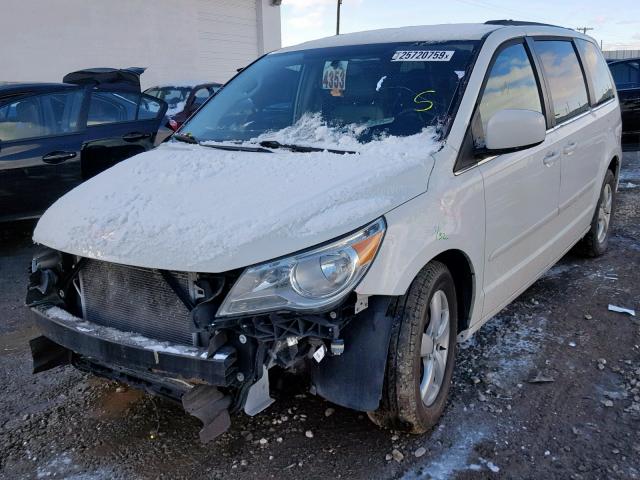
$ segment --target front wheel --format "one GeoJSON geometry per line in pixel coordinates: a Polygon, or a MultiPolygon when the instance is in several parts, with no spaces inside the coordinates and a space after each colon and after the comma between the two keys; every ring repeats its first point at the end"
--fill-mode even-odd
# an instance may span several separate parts
{"type": "Polygon", "coordinates": [[[378,410],[369,413],[370,419],[379,426],[421,434],[436,425],[445,407],[454,366],[457,329],[457,302],[453,279],[445,264],[435,261],[428,264],[418,275],[403,298],[395,315],[386,368],[382,399],[378,410]]]}
{"type": "Polygon", "coordinates": [[[581,241],[581,249],[586,256],[595,257],[602,255],[607,249],[611,225],[613,217],[615,202],[615,176],[609,169],[605,176],[600,195],[592,220],[591,227],[589,231],[581,241]]]}

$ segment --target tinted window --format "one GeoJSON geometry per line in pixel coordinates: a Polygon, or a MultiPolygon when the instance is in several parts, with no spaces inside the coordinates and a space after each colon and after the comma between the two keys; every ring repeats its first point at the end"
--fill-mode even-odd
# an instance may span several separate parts
{"type": "Polygon", "coordinates": [[[79,115],[82,103],[83,95],[82,91],[77,90],[66,92],[54,93],[24,98],[0,106],[0,141],[7,141],[72,133],[79,129],[79,115]]]}
{"type": "Polygon", "coordinates": [[[112,92],[102,92],[94,91],[91,95],[87,124],[92,125],[121,122],[132,121],[136,120],[138,105],[139,95],[134,93],[112,92]]]}
{"type": "Polygon", "coordinates": [[[158,87],[145,91],[145,93],[153,96],[165,101],[169,106],[170,108],[174,108],[178,105],[186,101],[193,87],[183,86],[185,87],[175,87],[169,86],[167,87],[158,87]]]}
{"type": "Polygon", "coordinates": [[[479,147],[484,146],[484,134],[488,120],[498,111],[504,109],[525,109],[542,113],[542,109],[538,87],[532,66],[523,44],[517,44],[507,47],[499,53],[490,71],[472,129],[475,143],[479,147]]]}
{"type": "Polygon", "coordinates": [[[161,103],[153,98],[145,96],[142,96],[139,107],[138,116],[138,120],[152,119],[157,117],[161,109],[161,103]]]}
{"type": "Polygon", "coordinates": [[[610,65],[610,69],[614,79],[617,88],[619,89],[640,88],[640,62],[635,60],[633,61],[621,62],[610,65]]]}
{"type": "Polygon", "coordinates": [[[579,62],[571,41],[535,41],[535,50],[540,58],[545,75],[549,85],[556,122],[559,123],[571,117],[588,110],[588,100],[586,86],[579,62]]]}
{"type": "Polygon", "coordinates": [[[194,104],[199,106],[200,105],[201,105],[208,99],[211,94],[208,88],[200,88],[195,92],[194,97],[194,104]]]}
{"type": "Polygon", "coordinates": [[[590,79],[594,90],[594,102],[597,104],[613,98],[614,94],[613,86],[608,67],[598,48],[590,42],[577,38],[576,42],[582,58],[586,72],[590,79]]]}

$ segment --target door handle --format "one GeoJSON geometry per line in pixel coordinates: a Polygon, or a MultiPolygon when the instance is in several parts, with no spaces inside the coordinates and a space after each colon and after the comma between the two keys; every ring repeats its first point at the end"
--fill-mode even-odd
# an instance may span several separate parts
{"type": "Polygon", "coordinates": [[[147,138],[151,137],[150,133],[135,132],[131,132],[122,136],[122,140],[129,142],[133,142],[147,138]]]}
{"type": "Polygon", "coordinates": [[[558,152],[550,151],[545,154],[545,155],[543,159],[543,162],[545,166],[550,167],[558,160],[559,156],[558,152]]]}
{"type": "Polygon", "coordinates": [[[569,155],[573,154],[573,153],[577,147],[577,145],[575,142],[571,142],[565,146],[563,150],[564,154],[569,155]]]}
{"type": "Polygon", "coordinates": [[[77,153],[75,152],[58,151],[54,151],[47,154],[42,157],[42,161],[49,164],[59,164],[65,161],[76,157],[77,153]]]}

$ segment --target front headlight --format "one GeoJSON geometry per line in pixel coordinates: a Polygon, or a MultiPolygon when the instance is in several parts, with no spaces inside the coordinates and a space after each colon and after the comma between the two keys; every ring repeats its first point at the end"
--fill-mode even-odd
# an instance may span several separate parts
{"type": "Polygon", "coordinates": [[[236,282],[217,312],[217,316],[223,316],[280,310],[313,311],[334,305],[352,291],[369,268],[380,246],[386,228],[385,219],[381,218],[359,231],[348,236],[318,248],[278,260],[247,268],[236,282]]]}

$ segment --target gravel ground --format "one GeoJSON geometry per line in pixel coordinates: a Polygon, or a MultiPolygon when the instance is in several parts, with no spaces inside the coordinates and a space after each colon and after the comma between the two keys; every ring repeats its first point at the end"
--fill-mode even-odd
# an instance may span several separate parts
{"type": "Polygon", "coordinates": [[[199,422],[171,403],[64,367],[33,376],[27,341],[37,335],[23,302],[27,266],[33,252],[27,226],[13,226],[11,235],[2,237],[0,249],[0,446],[0,478],[64,478],[80,480],[170,478],[351,478],[458,479],[515,478],[640,478],[640,152],[626,152],[614,228],[608,254],[595,260],[585,260],[572,252],[460,348],[450,403],[437,429],[425,435],[414,436],[379,430],[362,414],[334,406],[299,389],[278,393],[278,401],[259,417],[235,417],[231,430],[207,447],[198,442],[199,422]],[[636,309],[638,317],[607,311],[609,303],[636,309]]]}

